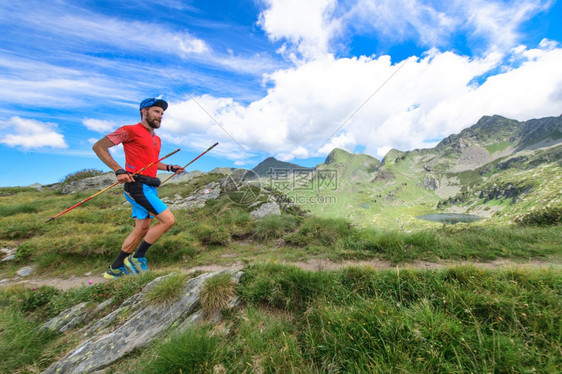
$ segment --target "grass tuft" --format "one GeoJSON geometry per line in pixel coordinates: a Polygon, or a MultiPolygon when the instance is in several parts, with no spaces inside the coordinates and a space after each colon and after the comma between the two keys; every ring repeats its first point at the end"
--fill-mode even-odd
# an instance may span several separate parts
{"type": "Polygon", "coordinates": [[[200,303],[205,315],[210,316],[228,307],[228,304],[235,294],[235,286],[229,273],[223,273],[214,276],[206,280],[205,284],[204,284],[200,294],[200,303]]]}
{"type": "Polygon", "coordinates": [[[218,336],[211,336],[206,328],[194,328],[182,333],[173,334],[170,339],[158,345],[155,349],[155,358],[145,363],[141,372],[145,374],[176,373],[212,373],[214,367],[218,360],[217,351],[219,340],[218,336]]]}
{"type": "Polygon", "coordinates": [[[187,277],[188,276],[177,273],[172,273],[167,276],[162,278],[145,293],[144,300],[150,305],[169,305],[179,299],[183,293],[187,277]]]}
{"type": "Polygon", "coordinates": [[[290,215],[271,215],[257,221],[254,236],[259,242],[265,242],[275,240],[281,238],[285,235],[295,230],[300,225],[297,217],[290,215]]]}

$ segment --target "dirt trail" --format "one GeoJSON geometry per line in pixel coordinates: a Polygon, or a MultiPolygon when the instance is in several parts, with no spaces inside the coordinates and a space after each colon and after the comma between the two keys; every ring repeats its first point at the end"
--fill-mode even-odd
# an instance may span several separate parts
{"type": "MultiPolygon", "coordinates": [[[[351,261],[335,262],[328,260],[313,259],[305,262],[283,262],[281,264],[292,265],[305,270],[316,271],[336,270],[350,266],[369,267],[377,270],[404,269],[432,270],[458,266],[469,265],[485,269],[512,268],[561,268],[562,264],[545,261],[534,260],[527,262],[516,262],[509,260],[501,259],[490,262],[471,262],[465,261],[434,263],[435,262],[417,261],[406,264],[394,265],[389,262],[377,259],[361,261],[351,261]]],[[[16,277],[0,280],[0,287],[19,285],[32,288],[42,286],[50,286],[65,290],[72,288],[108,282],[110,281],[106,279],[101,274],[86,276],[72,276],[66,279],[45,277],[33,277],[32,275],[24,277],[16,277]]],[[[244,266],[240,261],[229,266],[221,265],[209,265],[195,266],[191,268],[182,270],[188,273],[199,271],[206,272],[228,270],[241,270],[244,266]]]]}

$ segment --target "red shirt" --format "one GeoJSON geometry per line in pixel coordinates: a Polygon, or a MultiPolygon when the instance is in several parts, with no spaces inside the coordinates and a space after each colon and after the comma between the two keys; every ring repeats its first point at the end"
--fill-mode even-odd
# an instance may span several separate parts
{"type": "MultiPolygon", "coordinates": [[[[158,160],[161,147],[161,139],[155,134],[140,123],[133,125],[124,126],[107,135],[107,136],[115,145],[123,143],[126,160],[125,169],[129,172],[134,173],[141,169],[147,165],[158,160]]],[[[140,173],[140,174],[152,177],[157,177],[158,163],[154,165],[140,173]]]]}

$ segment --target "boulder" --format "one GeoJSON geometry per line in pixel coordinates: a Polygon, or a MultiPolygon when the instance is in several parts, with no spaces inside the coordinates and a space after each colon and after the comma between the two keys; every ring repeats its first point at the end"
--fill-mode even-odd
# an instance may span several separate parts
{"type": "Polygon", "coordinates": [[[273,215],[280,215],[281,211],[279,205],[275,202],[269,202],[263,204],[257,209],[251,212],[250,214],[252,218],[259,219],[266,217],[264,216],[273,215]]]}
{"type": "Polygon", "coordinates": [[[69,309],[62,312],[56,317],[48,321],[40,327],[40,331],[48,329],[59,332],[63,332],[74,328],[83,322],[84,322],[88,315],[85,311],[88,303],[84,302],[79,304],[78,304],[69,309]]]}
{"type": "Polygon", "coordinates": [[[34,268],[31,266],[26,266],[22,268],[21,268],[16,272],[18,276],[23,277],[25,277],[33,273],[34,272],[34,268]]]}

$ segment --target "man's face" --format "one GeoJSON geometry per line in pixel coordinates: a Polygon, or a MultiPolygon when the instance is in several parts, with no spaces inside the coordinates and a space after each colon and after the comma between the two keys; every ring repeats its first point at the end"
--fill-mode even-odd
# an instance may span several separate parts
{"type": "Polygon", "coordinates": [[[160,127],[164,111],[161,107],[155,106],[153,106],[148,108],[142,109],[145,110],[145,118],[148,125],[154,129],[156,129],[160,127]]]}

